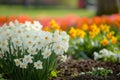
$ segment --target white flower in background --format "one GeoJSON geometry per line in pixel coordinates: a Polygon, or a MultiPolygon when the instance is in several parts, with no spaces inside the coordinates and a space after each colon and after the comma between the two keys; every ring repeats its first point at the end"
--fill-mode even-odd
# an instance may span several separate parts
{"type": "Polygon", "coordinates": [[[48,58],[51,54],[51,48],[50,50],[47,46],[42,53],[44,59],[45,57],[45,59],[48,58]]]}
{"type": "Polygon", "coordinates": [[[98,67],[97,70],[104,70],[104,68],[102,67],[98,67]]]}
{"type": "Polygon", "coordinates": [[[18,66],[19,66],[21,62],[19,59],[14,59],[14,61],[17,67],[18,66]]]}
{"type": "Polygon", "coordinates": [[[36,55],[38,53],[36,51],[36,47],[31,47],[28,49],[28,53],[31,55],[36,55]]]}
{"type": "Polygon", "coordinates": [[[120,58],[120,54],[116,53],[113,52],[106,49],[103,49],[98,52],[100,53],[94,52],[94,58],[95,60],[105,58],[110,58],[112,55],[115,61],[119,59],[117,58],[120,58]]]}
{"type": "Polygon", "coordinates": [[[23,62],[20,62],[20,68],[25,69],[27,68],[27,64],[23,62]]]}
{"type": "Polygon", "coordinates": [[[67,61],[67,55],[61,55],[61,57],[60,61],[65,62],[67,61]]]}
{"type": "Polygon", "coordinates": [[[43,69],[42,63],[39,59],[37,62],[34,62],[34,67],[37,69],[43,69]]]}
{"type": "Polygon", "coordinates": [[[96,52],[92,53],[94,54],[94,60],[96,60],[102,57],[103,56],[99,55],[100,54],[96,52]]]}
{"type": "Polygon", "coordinates": [[[99,53],[102,53],[100,54],[106,57],[109,57],[113,55],[114,57],[114,53],[106,49],[102,49],[102,51],[101,49],[99,53]]]}
{"type": "Polygon", "coordinates": [[[104,48],[105,49],[100,50],[99,53],[104,53],[108,54],[108,50],[104,48]]]}
{"type": "Polygon", "coordinates": [[[116,54],[114,53],[115,54],[114,57],[116,61],[119,57],[120,59],[120,53],[116,54]]]}
{"type": "Polygon", "coordinates": [[[84,44],[84,40],[85,39],[81,38],[79,39],[81,44],[84,44]]]}
{"type": "Polygon", "coordinates": [[[30,55],[25,55],[23,59],[23,62],[26,63],[33,63],[33,59],[32,61],[33,57],[30,55]]]}

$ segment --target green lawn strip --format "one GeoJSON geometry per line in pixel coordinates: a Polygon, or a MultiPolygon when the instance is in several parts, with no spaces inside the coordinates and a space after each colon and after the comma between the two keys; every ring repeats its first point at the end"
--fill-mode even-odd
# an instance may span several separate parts
{"type": "Polygon", "coordinates": [[[94,12],[90,10],[80,9],[69,9],[65,8],[51,7],[40,7],[28,6],[30,7],[19,6],[15,5],[17,6],[9,6],[1,5],[0,8],[0,16],[14,16],[12,15],[16,16],[23,15],[27,15],[31,17],[62,17],[72,14],[72,15],[76,15],[82,17],[92,17],[94,14],[94,12]]]}

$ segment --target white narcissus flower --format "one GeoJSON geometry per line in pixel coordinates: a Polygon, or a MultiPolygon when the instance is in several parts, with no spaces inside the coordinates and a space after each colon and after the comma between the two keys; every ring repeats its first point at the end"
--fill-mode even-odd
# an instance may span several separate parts
{"type": "Polygon", "coordinates": [[[24,45],[26,48],[33,47],[33,46],[35,43],[33,39],[25,39],[24,41],[24,45]]]}
{"type": "Polygon", "coordinates": [[[18,66],[19,66],[21,62],[19,59],[14,59],[14,61],[17,67],[18,66]]]}
{"type": "Polygon", "coordinates": [[[52,41],[54,42],[58,42],[60,39],[60,34],[58,30],[56,30],[52,35],[52,41]]]}
{"type": "Polygon", "coordinates": [[[61,36],[63,42],[67,43],[69,41],[69,37],[65,31],[61,31],[63,32],[60,32],[60,36],[61,36]]]}
{"type": "Polygon", "coordinates": [[[1,40],[0,43],[0,48],[4,51],[8,51],[8,41],[6,40],[1,40]]]}
{"type": "Polygon", "coordinates": [[[22,40],[19,38],[14,38],[13,41],[14,47],[22,46],[22,40]]]}
{"type": "Polygon", "coordinates": [[[44,42],[41,38],[40,36],[40,38],[36,39],[36,45],[35,43],[36,48],[39,48],[37,49],[41,50],[41,48],[45,46],[44,43],[44,42]]]}
{"type": "Polygon", "coordinates": [[[4,37],[6,37],[8,39],[12,39],[13,38],[13,34],[12,30],[8,29],[4,31],[4,37]]]}
{"type": "Polygon", "coordinates": [[[34,21],[33,24],[32,28],[36,31],[40,31],[42,28],[42,26],[39,21],[34,21]]]}
{"type": "Polygon", "coordinates": [[[51,51],[47,46],[42,53],[44,59],[45,58],[46,59],[47,58],[51,55],[51,51]]]}
{"type": "Polygon", "coordinates": [[[17,27],[15,31],[15,34],[20,36],[23,35],[23,28],[21,27],[17,27]]]}
{"type": "Polygon", "coordinates": [[[57,55],[63,55],[64,51],[64,48],[62,48],[66,46],[64,45],[63,44],[59,42],[60,43],[54,43],[52,49],[57,55]]]}
{"type": "Polygon", "coordinates": [[[36,55],[38,53],[36,51],[36,47],[31,47],[28,49],[28,53],[31,55],[36,55]]]}
{"type": "Polygon", "coordinates": [[[96,60],[101,58],[103,57],[96,52],[92,53],[94,54],[94,60],[96,60]]]}
{"type": "Polygon", "coordinates": [[[27,68],[27,64],[23,62],[20,62],[20,68],[25,69],[27,68]]]}
{"type": "Polygon", "coordinates": [[[32,61],[33,57],[30,55],[25,55],[23,59],[23,62],[26,63],[33,63],[33,59],[32,61]]]}
{"type": "Polygon", "coordinates": [[[47,45],[52,42],[52,33],[48,32],[46,32],[44,31],[42,35],[42,37],[44,45],[47,45]]]}
{"type": "Polygon", "coordinates": [[[37,69],[43,69],[42,63],[39,59],[37,62],[34,62],[34,67],[37,69]]]}

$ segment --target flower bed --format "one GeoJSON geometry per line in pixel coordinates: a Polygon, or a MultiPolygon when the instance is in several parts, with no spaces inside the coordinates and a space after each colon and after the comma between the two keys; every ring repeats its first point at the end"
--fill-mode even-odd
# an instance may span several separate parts
{"type": "Polygon", "coordinates": [[[14,16],[8,17],[4,16],[0,16],[0,25],[1,25],[7,22],[8,23],[11,21],[15,21],[16,19],[20,22],[24,23],[26,21],[31,21],[36,20],[40,21],[40,22],[44,27],[49,26],[50,26],[49,23],[52,19],[53,19],[60,25],[63,30],[65,30],[72,26],[76,26],[78,28],[82,26],[84,24],[90,25],[92,24],[96,24],[98,25],[103,24],[107,24],[111,25],[116,26],[119,28],[120,28],[120,14],[114,14],[109,16],[105,15],[101,16],[100,17],[96,16],[92,18],[82,17],[84,18],[79,17],[75,15],[70,15],[60,18],[54,18],[55,17],[49,18],[48,17],[46,18],[47,17],[42,18],[38,17],[36,18],[32,18],[26,15],[18,16],[14,16]]]}
{"type": "Polygon", "coordinates": [[[119,74],[120,76],[120,49],[119,51],[120,45],[120,34],[119,30],[120,26],[120,14],[116,14],[109,16],[105,16],[90,18],[80,18],[76,16],[68,16],[64,18],[57,18],[53,19],[49,18],[44,19],[36,18],[33,19],[27,16],[11,17],[0,17],[0,24],[2,25],[0,28],[0,70],[3,77],[7,79],[20,80],[40,80],[38,79],[47,80],[48,78],[51,80],[79,80],[90,79],[97,80],[95,79],[108,80],[118,80],[120,79],[119,74]],[[66,55],[63,55],[64,51],[66,55]],[[86,60],[80,60],[82,59],[88,59],[86,60]],[[34,20],[38,20],[39,21],[34,21],[34,20]],[[66,63],[61,63],[61,62],[65,62],[66,63]],[[2,24],[6,22],[6,24],[2,24]],[[69,60],[66,62],[64,61],[69,60]],[[40,23],[41,21],[42,25],[40,23]],[[17,19],[18,21],[15,20],[17,19]],[[9,21],[14,21],[12,22],[9,21]],[[96,60],[101,60],[99,61],[96,60]],[[16,74],[13,73],[18,73],[16,74]]]}
{"type": "Polygon", "coordinates": [[[119,74],[120,70],[120,63],[105,62],[90,60],[78,60],[80,61],[76,60],[68,60],[67,62],[60,65],[57,70],[57,75],[56,79],[55,77],[52,79],[49,80],[119,80],[120,78],[120,72],[119,74]],[[92,68],[99,68],[97,67],[101,68],[105,68],[107,70],[112,70],[113,72],[106,75],[105,74],[107,73],[103,72],[101,73],[104,75],[99,75],[98,72],[94,73],[94,71],[91,75],[89,71],[92,71],[92,68]],[[83,72],[87,72],[85,73],[89,72],[89,74],[83,74],[83,72]]]}

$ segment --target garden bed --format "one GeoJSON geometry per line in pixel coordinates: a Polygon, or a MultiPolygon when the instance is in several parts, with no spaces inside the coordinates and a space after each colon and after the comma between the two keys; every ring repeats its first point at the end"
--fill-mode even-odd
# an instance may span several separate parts
{"type": "Polygon", "coordinates": [[[62,64],[58,67],[58,71],[57,78],[53,78],[50,80],[120,80],[120,75],[116,75],[120,72],[120,63],[104,62],[100,61],[88,60],[78,60],[80,61],[74,60],[71,60],[67,61],[68,62],[62,64]],[[85,75],[78,75],[82,72],[87,72],[92,70],[92,67],[102,67],[106,69],[110,69],[114,72],[112,74],[108,74],[108,76],[101,76],[85,75]]]}

